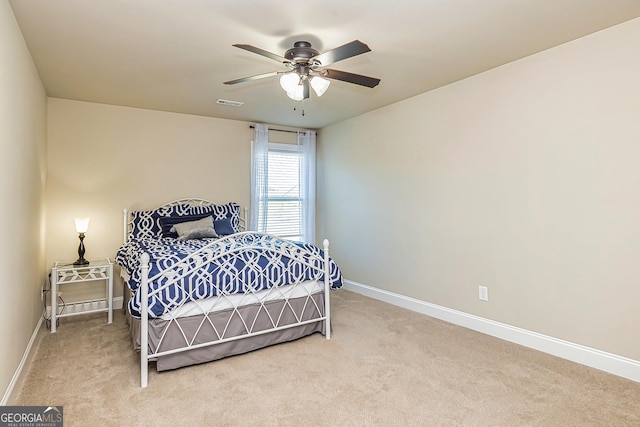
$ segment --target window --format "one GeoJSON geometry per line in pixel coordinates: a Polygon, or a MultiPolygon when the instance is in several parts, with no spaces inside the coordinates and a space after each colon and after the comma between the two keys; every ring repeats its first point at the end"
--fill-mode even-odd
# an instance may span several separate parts
{"type": "Polygon", "coordinates": [[[252,195],[250,229],[275,235],[288,239],[311,243],[315,243],[315,133],[310,131],[297,131],[297,144],[268,143],[268,128],[264,125],[256,125],[252,151],[252,195]]]}
{"type": "Polygon", "coordinates": [[[259,217],[258,230],[266,230],[267,233],[294,240],[302,240],[302,203],[300,182],[301,154],[297,145],[279,144],[270,143],[268,151],[267,208],[267,215],[259,217]]]}

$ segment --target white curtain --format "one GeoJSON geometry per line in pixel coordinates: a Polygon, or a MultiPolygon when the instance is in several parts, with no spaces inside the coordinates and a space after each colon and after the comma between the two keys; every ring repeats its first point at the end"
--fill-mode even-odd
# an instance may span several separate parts
{"type": "Polygon", "coordinates": [[[268,126],[264,124],[254,124],[254,138],[252,144],[251,185],[252,192],[251,197],[251,211],[249,225],[249,230],[262,232],[266,232],[268,205],[268,184],[267,180],[268,174],[268,151],[269,145],[268,130],[268,126]]]}
{"type": "Polygon", "coordinates": [[[315,244],[315,230],[316,168],[316,136],[315,131],[299,131],[297,137],[298,144],[303,155],[300,158],[301,163],[300,168],[300,179],[302,203],[301,213],[302,225],[302,241],[308,243],[315,244]]]}

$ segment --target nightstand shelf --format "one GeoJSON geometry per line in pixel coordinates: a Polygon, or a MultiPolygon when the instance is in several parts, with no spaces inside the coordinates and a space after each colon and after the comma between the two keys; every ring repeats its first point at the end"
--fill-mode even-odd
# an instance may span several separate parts
{"type": "Polygon", "coordinates": [[[51,333],[56,332],[58,318],[98,312],[107,312],[108,316],[108,323],[112,323],[113,319],[113,263],[109,258],[101,260],[93,261],[86,265],[74,265],[73,262],[67,263],[56,262],[51,271],[51,333]],[[104,297],[72,302],[65,304],[66,312],[58,313],[58,295],[61,285],[75,283],[99,283],[103,281],[105,290],[104,297]],[[75,307],[72,312],[66,307],[75,307]],[[76,306],[80,309],[75,310],[76,306]]]}

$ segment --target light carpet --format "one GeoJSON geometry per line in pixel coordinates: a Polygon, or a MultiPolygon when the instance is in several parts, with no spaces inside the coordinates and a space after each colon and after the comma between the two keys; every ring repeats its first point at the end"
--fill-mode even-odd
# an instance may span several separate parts
{"type": "Polygon", "coordinates": [[[330,341],[318,333],[296,341],[209,363],[160,373],[150,368],[148,389],[139,388],[139,361],[131,346],[125,319],[121,312],[115,313],[113,325],[106,324],[105,317],[96,315],[63,319],[57,334],[43,333],[36,346],[32,363],[25,370],[25,376],[14,405],[63,405],[65,426],[501,426],[640,426],[640,384],[350,292],[342,290],[332,293],[333,334],[330,341]]]}

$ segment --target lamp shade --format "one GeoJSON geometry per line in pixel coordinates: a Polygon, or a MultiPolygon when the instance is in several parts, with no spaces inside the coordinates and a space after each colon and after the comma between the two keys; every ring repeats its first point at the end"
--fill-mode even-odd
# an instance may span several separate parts
{"type": "Polygon", "coordinates": [[[310,83],[317,96],[321,97],[328,88],[330,84],[330,81],[319,76],[315,76],[311,79],[310,83]]]}
{"type": "Polygon", "coordinates": [[[299,85],[300,79],[299,75],[294,72],[289,72],[291,73],[283,74],[280,78],[280,84],[285,92],[291,92],[299,85]]]}
{"type": "Polygon", "coordinates": [[[88,229],[90,218],[75,218],[75,222],[76,230],[79,233],[86,233],[88,229]]]}

